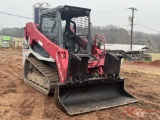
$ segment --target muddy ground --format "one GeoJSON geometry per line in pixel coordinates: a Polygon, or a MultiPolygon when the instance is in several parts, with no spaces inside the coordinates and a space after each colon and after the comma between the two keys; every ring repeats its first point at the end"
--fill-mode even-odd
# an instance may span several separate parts
{"type": "Polygon", "coordinates": [[[159,61],[156,63],[145,63],[141,62],[131,63],[127,63],[123,64],[121,70],[121,74],[125,79],[125,89],[139,100],[139,102],[131,104],[99,111],[89,113],[75,116],[69,116],[64,113],[56,107],[53,100],[53,96],[48,97],[40,93],[29,86],[23,82],[22,57],[22,50],[0,50],[0,120],[11,120],[9,119],[16,120],[59,120],[57,119],[66,120],[109,120],[107,119],[115,120],[122,119],[120,120],[129,119],[135,119],[156,120],[160,120],[160,66],[159,61]]]}

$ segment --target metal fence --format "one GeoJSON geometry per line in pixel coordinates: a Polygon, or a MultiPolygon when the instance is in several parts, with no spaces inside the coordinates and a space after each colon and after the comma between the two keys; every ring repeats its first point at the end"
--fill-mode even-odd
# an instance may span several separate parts
{"type": "Polygon", "coordinates": [[[11,44],[7,46],[3,45],[3,44],[0,40],[0,48],[8,48],[21,49],[23,46],[23,41],[12,41],[8,44],[11,44]]]}
{"type": "Polygon", "coordinates": [[[18,49],[19,49],[23,47],[23,41],[11,41],[11,48],[18,49]]]}

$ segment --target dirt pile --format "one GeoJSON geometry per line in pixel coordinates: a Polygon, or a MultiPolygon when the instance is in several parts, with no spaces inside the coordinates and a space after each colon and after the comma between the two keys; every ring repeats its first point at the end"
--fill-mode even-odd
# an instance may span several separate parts
{"type": "Polygon", "coordinates": [[[135,61],[133,62],[127,62],[127,64],[136,65],[148,65],[148,63],[143,61],[135,61]]]}
{"type": "Polygon", "coordinates": [[[157,61],[150,62],[149,65],[160,66],[160,60],[155,60],[157,61]]]}
{"type": "Polygon", "coordinates": [[[144,65],[155,66],[160,67],[160,60],[155,60],[157,61],[148,62],[140,61],[131,62],[127,62],[124,64],[135,65],[144,65]]]}

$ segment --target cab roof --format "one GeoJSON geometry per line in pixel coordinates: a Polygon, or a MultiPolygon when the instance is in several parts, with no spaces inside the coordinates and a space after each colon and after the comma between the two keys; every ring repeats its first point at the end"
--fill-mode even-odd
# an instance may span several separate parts
{"type": "Polygon", "coordinates": [[[79,7],[65,5],[63,6],[59,6],[55,8],[51,8],[50,10],[50,8],[42,11],[41,14],[45,14],[54,12],[58,10],[63,13],[65,12],[66,14],[66,12],[69,13],[77,14],[85,16],[85,15],[89,15],[91,10],[91,9],[79,7]]]}

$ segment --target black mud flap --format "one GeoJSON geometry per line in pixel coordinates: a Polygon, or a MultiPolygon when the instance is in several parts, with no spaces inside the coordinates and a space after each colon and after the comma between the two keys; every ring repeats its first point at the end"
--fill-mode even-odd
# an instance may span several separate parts
{"type": "Polygon", "coordinates": [[[123,81],[97,84],[89,84],[85,86],[77,87],[70,87],[66,88],[65,85],[61,85],[57,84],[55,90],[54,99],[55,97],[55,102],[58,108],[64,111],[70,115],[72,115],[84,113],[98,110],[127,104],[137,102],[138,100],[124,90],[124,81],[122,80],[123,81]]]}
{"type": "Polygon", "coordinates": [[[86,76],[88,67],[88,63],[89,57],[83,56],[83,55],[80,57],[72,53],[69,53],[69,61],[68,65],[67,78],[68,79],[69,79],[71,75],[73,77],[77,77],[77,76],[81,78],[82,79],[84,79],[86,76]]]}
{"type": "Polygon", "coordinates": [[[120,70],[121,59],[109,53],[106,53],[105,58],[104,66],[103,70],[105,74],[119,74],[120,70]]]}

